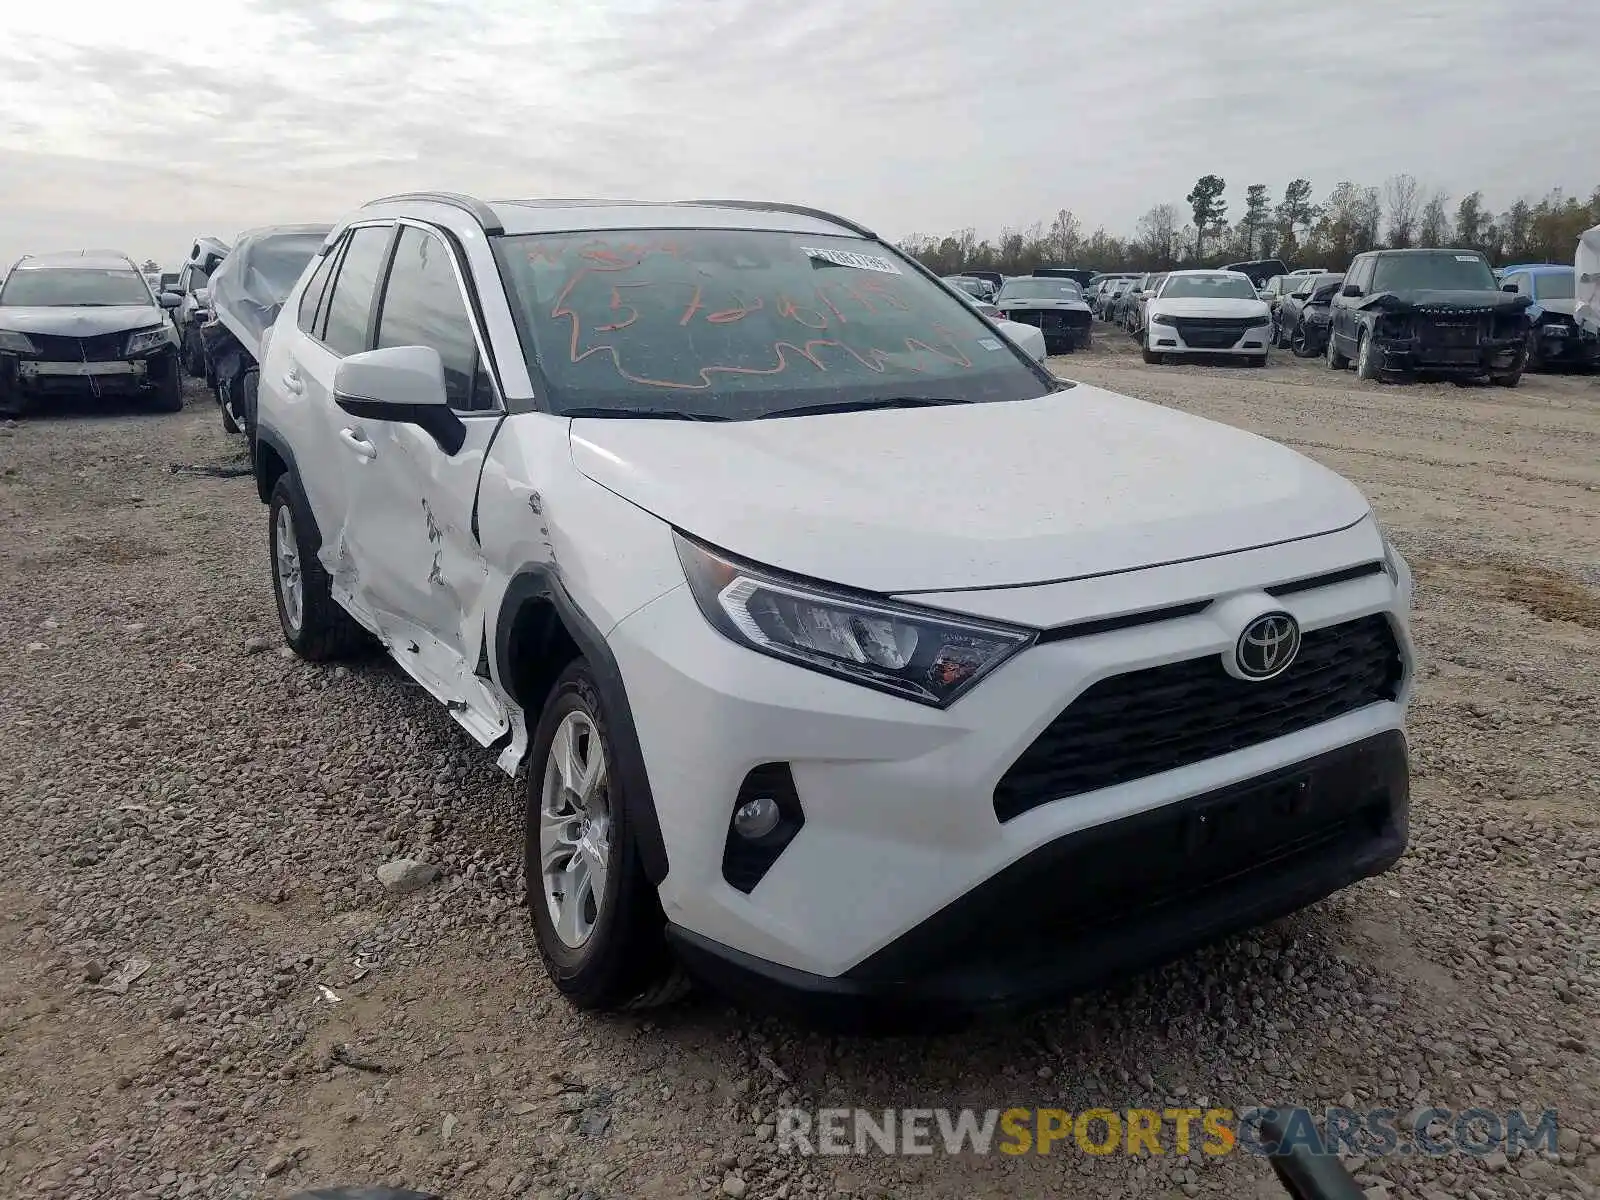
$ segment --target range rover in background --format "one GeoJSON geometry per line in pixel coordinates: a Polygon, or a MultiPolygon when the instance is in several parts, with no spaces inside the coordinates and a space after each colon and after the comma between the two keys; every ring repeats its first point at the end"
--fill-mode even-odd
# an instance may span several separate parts
{"type": "Polygon", "coordinates": [[[1526,364],[1530,298],[1496,281],[1485,255],[1471,249],[1407,249],[1366,252],[1353,259],[1340,291],[1333,297],[1327,355],[1330,367],[1343,370],[1354,361],[1358,377],[1369,380],[1423,373],[1449,376],[1463,382],[1486,377],[1498,386],[1517,387],[1526,364]]]}
{"type": "Polygon", "coordinates": [[[22,257],[0,283],[0,413],[20,416],[55,397],[134,398],[159,411],[178,411],[183,405],[176,333],[167,313],[180,302],[174,293],[156,294],[132,259],[111,251],[74,251],[22,257]]]}

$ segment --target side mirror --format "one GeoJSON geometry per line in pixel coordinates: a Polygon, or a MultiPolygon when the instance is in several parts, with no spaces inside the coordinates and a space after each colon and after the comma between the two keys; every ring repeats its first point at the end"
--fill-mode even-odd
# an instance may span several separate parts
{"type": "Polygon", "coordinates": [[[1518,293],[1518,287],[1514,284],[1501,284],[1500,291],[1508,293],[1518,293]]]}
{"type": "Polygon", "coordinates": [[[1340,295],[1347,297],[1360,297],[1363,293],[1361,287],[1355,284],[1345,284],[1341,290],[1340,295]]]}
{"type": "Polygon", "coordinates": [[[162,308],[169,311],[178,308],[182,303],[182,298],[179,294],[169,291],[162,291],[158,297],[158,302],[162,308]]]}
{"type": "Polygon", "coordinates": [[[436,349],[422,346],[399,346],[357,353],[342,359],[334,375],[333,398],[338,407],[356,417],[415,425],[432,435],[447,454],[458,453],[465,439],[465,426],[449,407],[442,361],[436,349]]]}

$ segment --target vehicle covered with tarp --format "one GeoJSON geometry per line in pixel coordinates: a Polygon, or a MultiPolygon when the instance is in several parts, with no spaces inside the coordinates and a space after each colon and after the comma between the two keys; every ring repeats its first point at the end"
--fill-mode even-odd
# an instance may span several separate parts
{"type": "Polygon", "coordinates": [[[253,437],[255,392],[263,341],[302,272],[320,248],[333,227],[324,223],[266,226],[244,231],[210,277],[208,291],[212,317],[201,329],[204,352],[226,429],[253,437]]]}
{"type": "Polygon", "coordinates": [[[1591,336],[1600,337],[1600,224],[1581,234],[1575,258],[1575,302],[1574,315],[1580,330],[1591,336]]]}

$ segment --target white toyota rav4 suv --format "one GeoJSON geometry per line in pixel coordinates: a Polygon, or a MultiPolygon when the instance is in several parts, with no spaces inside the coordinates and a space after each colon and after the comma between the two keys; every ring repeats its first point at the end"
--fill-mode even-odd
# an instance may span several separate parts
{"type": "Polygon", "coordinates": [[[526,883],[539,945],[555,984],[578,1005],[605,1009],[665,998],[680,966],[734,994],[824,1018],[909,1020],[1036,1005],[1300,907],[1392,865],[1407,844],[1410,573],[1353,485],[1295,452],[1243,431],[1050,375],[913,261],[853,222],[811,210],[760,203],[482,202],[454,194],[415,194],[376,201],[336,228],[290,295],[264,351],[255,457],[283,635],[300,656],[321,661],[375,640],[511,772],[527,762],[526,883]]]}

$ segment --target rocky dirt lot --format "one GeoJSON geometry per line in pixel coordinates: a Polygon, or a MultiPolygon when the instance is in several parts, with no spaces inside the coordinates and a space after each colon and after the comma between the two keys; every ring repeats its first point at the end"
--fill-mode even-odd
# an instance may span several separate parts
{"type": "Polygon", "coordinates": [[[1261,1160],[1114,1156],[796,1159],[775,1154],[771,1116],[779,1105],[1148,1107],[1283,1104],[1560,1110],[1559,1154],[1357,1161],[1369,1197],[1595,1197],[1600,1181],[1600,379],[1528,377],[1521,389],[1382,386],[1279,355],[1266,370],[1143,366],[1127,342],[1102,328],[1097,348],[1056,362],[1061,373],[1243,426],[1295,445],[1361,483],[1416,568],[1423,674],[1413,720],[1415,809],[1412,850],[1396,870],[1294,917],[1048,1015],[951,1038],[865,1042],[818,1036],[705,999],[643,1018],[597,1019],[571,1012],[542,979],[521,907],[519,793],[429,699],[383,662],[312,668],[280,651],[265,557],[265,516],[245,478],[172,472],[172,465],[238,465],[209,396],[196,390],[183,414],[58,415],[0,428],[0,1195],[272,1198],[329,1182],[408,1182],[452,1197],[911,1197],[1281,1196],[1261,1160]],[[375,869],[403,855],[431,860],[442,877],[405,896],[385,892],[375,869]]]}

